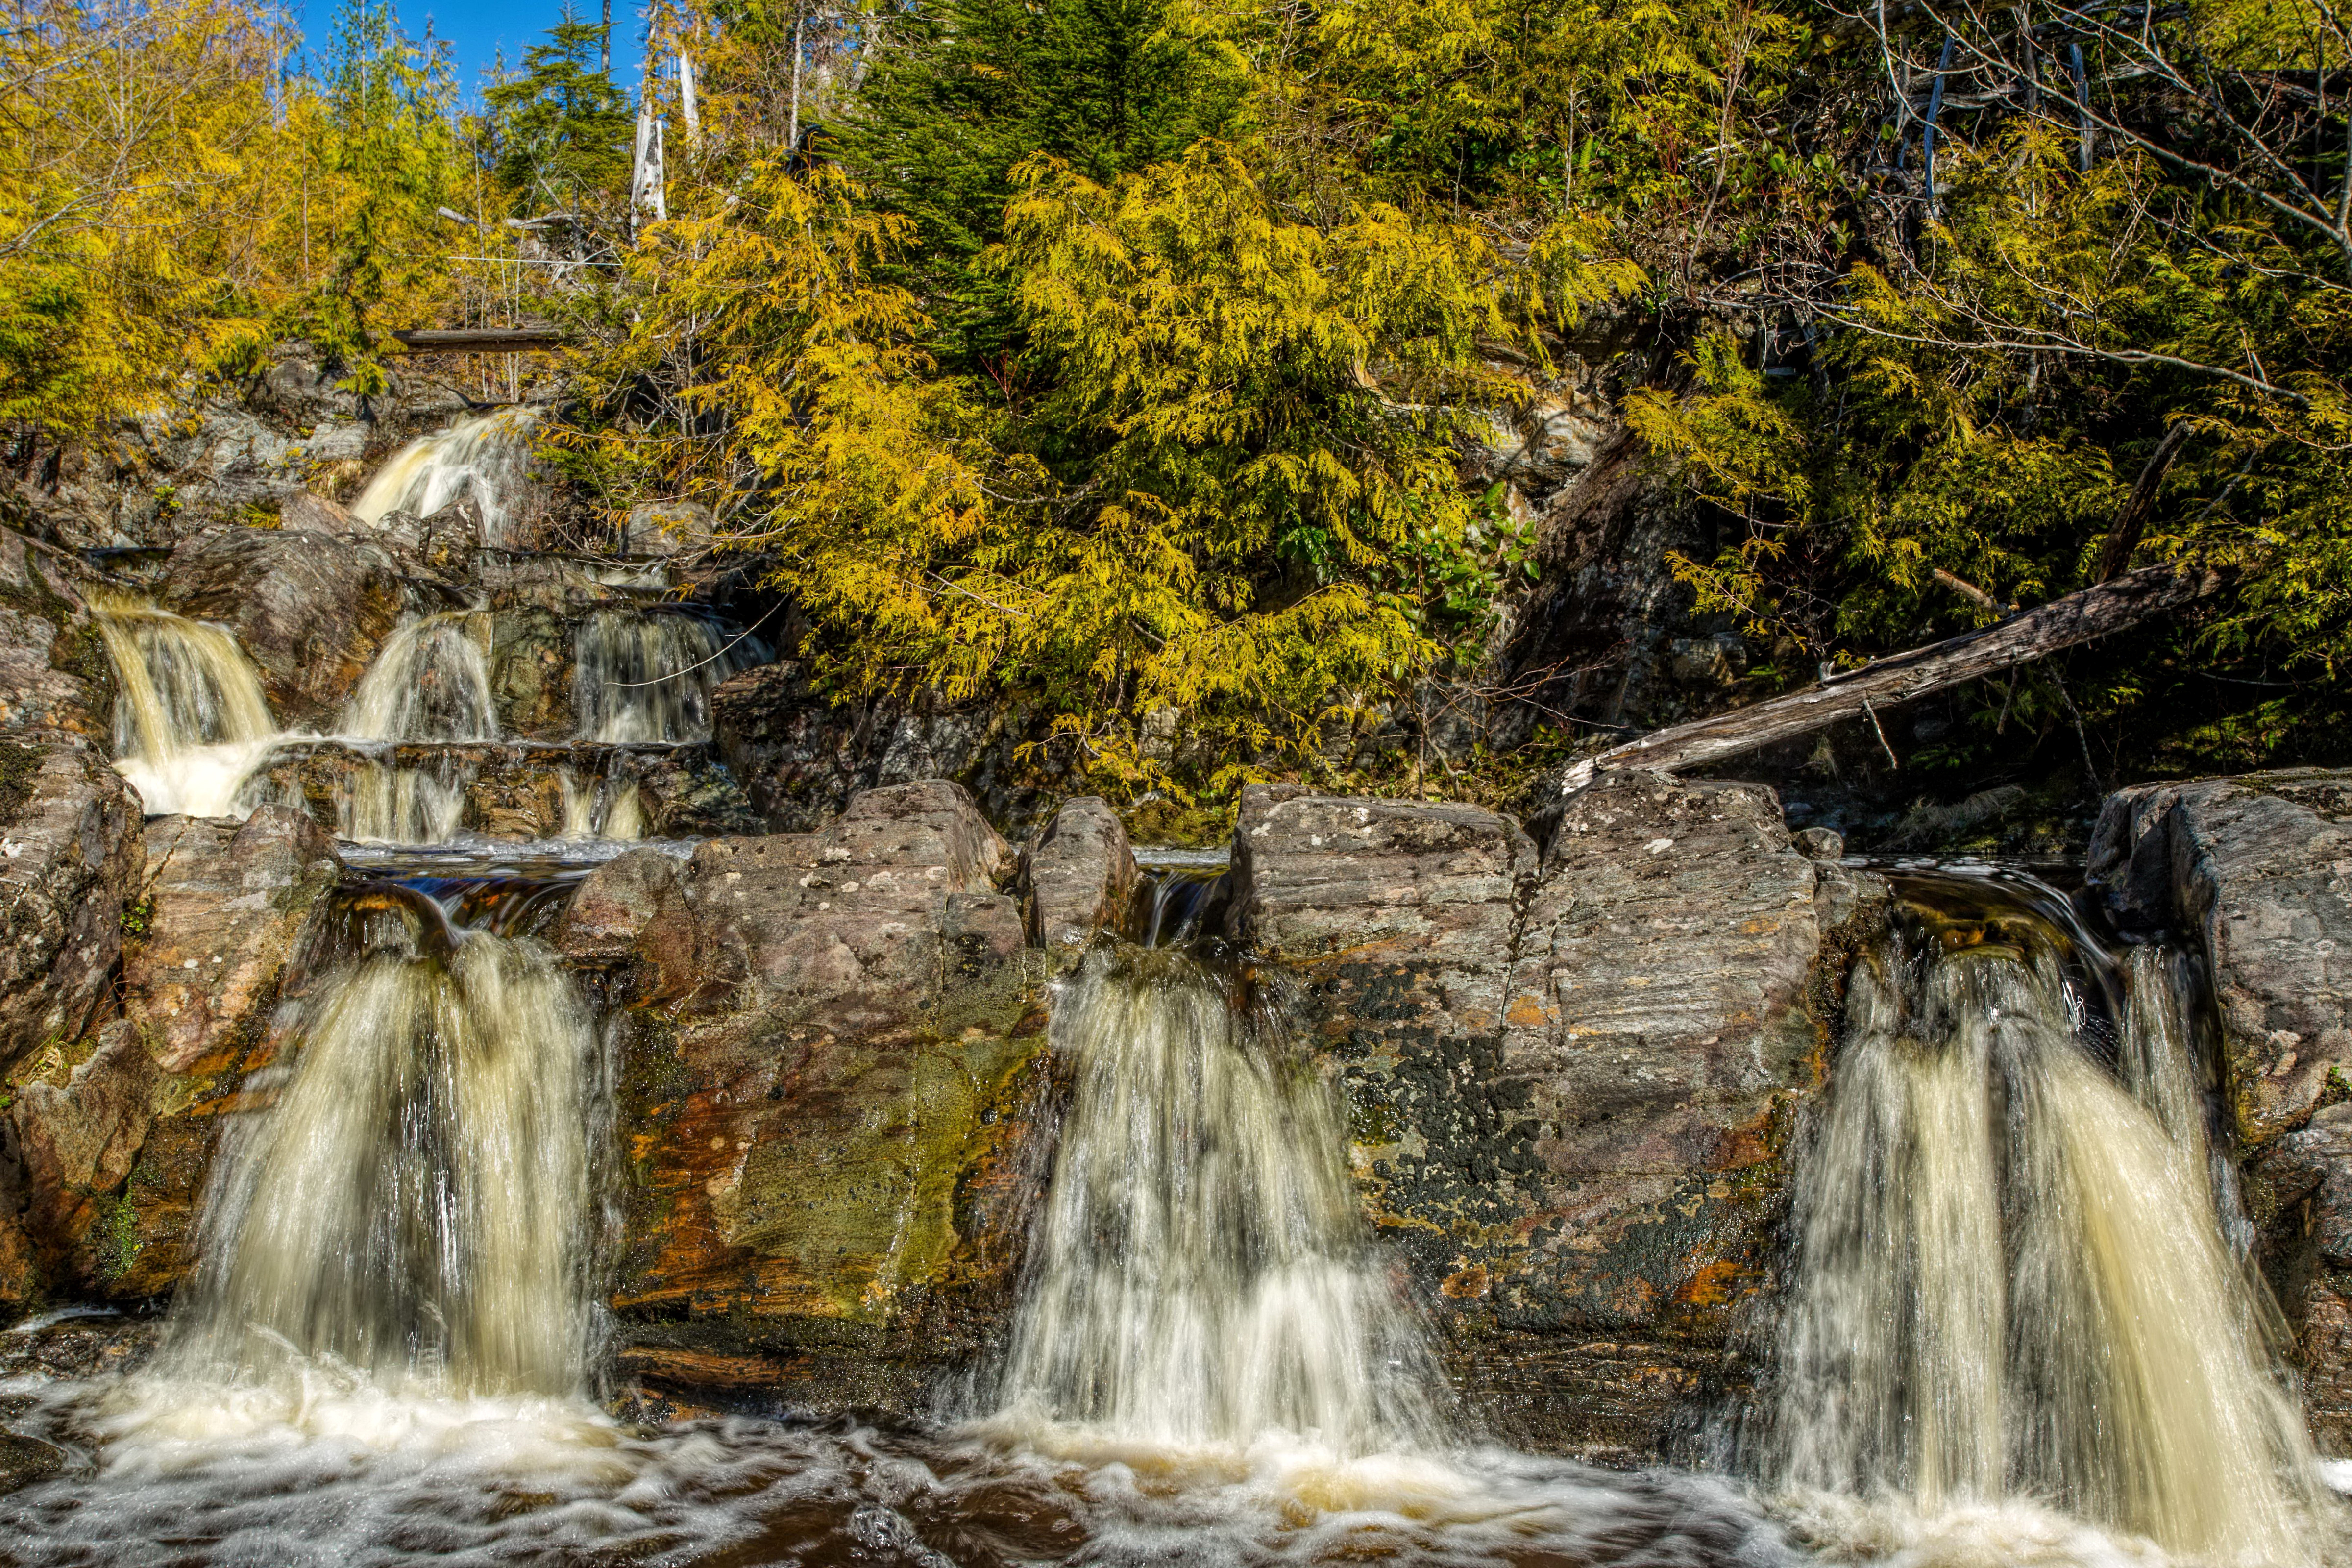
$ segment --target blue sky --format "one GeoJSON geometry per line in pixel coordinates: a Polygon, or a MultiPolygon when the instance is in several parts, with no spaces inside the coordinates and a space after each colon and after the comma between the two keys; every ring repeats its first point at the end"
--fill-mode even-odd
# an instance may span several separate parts
{"type": "MultiPolygon", "coordinates": [[[[421,33],[429,16],[436,35],[451,41],[459,81],[469,100],[478,96],[487,72],[502,49],[510,67],[562,16],[563,0],[398,0],[401,26],[414,36],[421,33]]],[[[614,79],[632,91],[639,78],[636,5],[633,0],[614,0],[614,79]]],[[[335,0],[309,0],[297,10],[309,44],[313,50],[323,50],[336,8],[335,0]]],[[[600,0],[574,0],[578,10],[593,20],[600,0]]]]}

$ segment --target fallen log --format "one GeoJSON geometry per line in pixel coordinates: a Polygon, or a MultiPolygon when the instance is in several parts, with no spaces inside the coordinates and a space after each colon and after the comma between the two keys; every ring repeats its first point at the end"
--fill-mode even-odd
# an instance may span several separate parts
{"type": "Polygon", "coordinates": [[[1847,719],[1876,716],[1876,711],[2111,634],[2217,592],[2225,582],[2220,572],[2155,566],[2120,576],[1958,637],[1880,659],[1806,688],[1709,718],[1661,730],[1577,763],[1562,773],[1559,794],[1573,792],[1603,770],[1639,768],[1673,773],[1799,737],[1847,719]]]}
{"type": "Polygon", "coordinates": [[[391,335],[411,353],[503,353],[537,352],[560,348],[573,341],[571,332],[553,327],[512,327],[498,328],[422,330],[396,331],[391,335]]]}

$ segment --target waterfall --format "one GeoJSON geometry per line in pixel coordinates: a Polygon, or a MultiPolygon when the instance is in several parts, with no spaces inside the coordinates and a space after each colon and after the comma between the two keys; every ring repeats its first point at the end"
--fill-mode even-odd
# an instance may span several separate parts
{"type": "Polygon", "coordinates": [[[567,765],[558,771],[563,798],[564,824],[561,837],[569,839],[603,838],[612,840],[634,840],[643,837],[642,813],[637,782],[611,773],[602,777],[583,778],[567,765]]]}
{"type": "Polygon", "coordinates": [[[2294,1405],[2270,1369],[2257,1291],[2223,1236],[2208,1179],[2192,1081],[2143,1005],[2126,1006],[2120,1061],[2143,1064],[2153,1110],[2095,1060],[2055,944],[1990,940],[1962,947],[1899,925],[1851,973],[1845,1037],[1826,1114],[1797,1172],[1795,1297],[1782,1325],[1769,1468],[1789,1486],[1908,1497],[1930,1510],[2016,1493],[2040,1497],[2203,1559],[2255,1563],[2307,1562],[2309,1450],[2294,1405]]]}
{"type": "Polygon", "coordinates": [[[454,839],[461,826],[466,802],[464,776],[444,777],[418,769],[369,762],[357,768],[346,794],[338,802],[337,833],[352,842],[401,845],[446,844],[454,839]]]}
{"type": "Polygon", "coordinates": [[[227,628],[175,616],[134,600],[95,602],[93,612],[118,682],[113,717],[116,767],[138,790],[148,815],[238,816],[238,790],[263,760],[278,735],[257,673],[227,628]]]}
{"type": "Polygon", "coordinates": [[[1418,1328],[1379,1265],[1347,1168],[1338,1099],[1250,979],[1178,951],[1096,951],[1054,1001],[1052,1044],[1076,1077],[1002,1384],[1000,1418],[1028,1428],[1068,1423],[1110,1438],[1178,1447],[1246,1444],[1275,1431],[1308,1438],[1345,1455],[1429,1445],[1440,1435],[1432,1395],[1443,1382],[1418,1328]]]}
{"type": "MultiPolygon", "coordinates": [[[[173,1309],[156,1375],[224,1382],[282,1379],[320,1363],[385,1385],[467,1394],[573,1394],[586,1388],[598,1334],[590,1264],[597,1217],[591,1200],[592,1138],[598,1116],[591,1016],[550,952],[534,939],[440,927],[428,906],[418,936],[373,946],[326,979],[307,1002],[271,1079],[248,1086],[271,1104],[238,1117],[223,1140],[198,1236],[199,1266],[173,1309]]],[[[355,927],[404,925],[417,899],[394,889],[362,900],[355,927]]]]}
{"type": "Polygon", "coordinates": [[[474,637],[471,615],[452,614],[404,617],[385,643],[341,714],[341,732],[358,739],[416,742],[485,742],[498,739],[496,710],[482,644],[474,637]]]}
{"type": "Polygon", "coordinates": [[[371,481],[351,510],[361,521],[374,523],[394,510],[426,518],[453,503],[471,500],[480,514],[483,544],[496,547],[507,544],[506,532],[512,518],[508,498],[519,495],[529,478],[536,416],[528,408],[509,407],[462,419],[443,432],[411,442],[392,458],[371,481]]]}
{"type": "Polygon", "coordinates": [[[601,611],[590,616],[578,630],[575,651],[574,705],[580,738],[602,742],[668,744],[710,738],[709,690],[733,667],[722,658],[716,632],[709,622],[695,616],[601,611]]]}

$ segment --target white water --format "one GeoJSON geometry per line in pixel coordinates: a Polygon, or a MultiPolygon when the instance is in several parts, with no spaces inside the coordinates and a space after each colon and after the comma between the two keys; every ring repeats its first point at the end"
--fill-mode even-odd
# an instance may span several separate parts
{"type": "Polygon", "coordinates": [[[637,840],[645,836],[639,789],[635,781],[614,773],[583,778],[567,765],[558,772],[563,796],[564,823],[561,837],[567,839],[637,840]]]}
{"type": "MultiPolygon", "coordinates": [[[[1937,1520],[2015,1520],[2013,1496],[2035,1497],[2203,1562],[2308,1563],[2316,1553],[2312,1456],[2292,1398],[2270,1370],[2258,1301],[2219,1224],[2201,1152],[2179,1141],[2201,1122],[2176,1100],[2179,1137],[2109,1076],[2076,1038],[2065,984],[2052,955],[1989,945],[1948,954],[1889,942],[1854,966],[1848,998],[1848,1030],[1826,1119],[1798,1177],[1796,1296],[1781,1330],[1780,1397],[1769,1469],[1813,1514],[1934,1540],[1937,1520]]],[[[2156,1064],[2164,1044],[2141,1038],[2126,1048],[2160,1102],[2177,1066],[2156,1064]]]]}
{"type": "Polygon", "coordinates": [[[464,816],[466,779],[461,769],[444,776],[420,769],[368,761],[354,769],[347,793],[338,800],[337,835],[346,840],[361,843],[407,846],[446,844],[456,838],[464,816]]]}
{"type": "Polygon", "coordinates": [[[581,739],[616,743],[671,743],[706,740],[710,736],[709,691],[731,668],[710,624],[694,616],[602,611],[586,618],[576,634],[573,704],[581,739]]]}
{"type": "Polygon", "coordinates": [[[118,684],[113,718],[116,768],[138,790],[147,815],[242,816],[238,794],[279,739],[257,673],[227,628],[169,614],[134,600],[113,600],[92,605],[118,684]]]}
{"type": "Polygon", "coordinates": [[[461,614],[404,617],[385,642],[343,711],[339,728],[341,734],[359,739],[396,742],[482,742],[498,740],[499,730],[485,651],[488,617],[461,614]]]}
{"type": "Polygon", "coordinates": [[[361,521],[374,523],[394,510],[426,518],[452,503],[474,501],[482,520],[482,543],[494,547],[506,545],[516,503],[529,481],[536,415],[525,407],[509,407],[462,419],[446,430],[412,442],[386,462],[351,509],[361,521]]]}
{"type": "Polygon", "coordinates": [[[151,1373],[167,1383],[257,1384],[281,1397],[321,1363],[361,1374],[379,1387],[473,1395],[573,1395],[586,1388],[596,1336],[588,1260],[598,1222],[589,1186],[594,1041],[588,1013],[568,978],[536,942],[467,932],[448,957],[378,951],[322,984],[289,1047],[291,1061],[247,1082],[268,1106],[231,1127],[216,1158],[197,1241],[199,1264],[175,1305],[168,1340],[151,1373]]]}
{"type": "Polygon", "coordinates": [[[1444,1384],[1420,1331],[1375,1254],[1349,1173],[1336,1096],[1311,1067],[1276,1008],[1179,951],[1095,952],[1054,1000],[1052,1041],[1077,1075],[1003,1383],[1000,1418],[1037,1435],[1055,1425],[1120,1444],[1244,1449],[1278,1433],[1345,1457],[1433,1447],[1442,1434],[1434,1405],[1444,1384]]]}

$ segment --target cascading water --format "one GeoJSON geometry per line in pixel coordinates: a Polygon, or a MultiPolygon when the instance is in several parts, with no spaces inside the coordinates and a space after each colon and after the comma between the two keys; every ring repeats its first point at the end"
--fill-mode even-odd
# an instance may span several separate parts
{"type": "Polygon", "coordinates": [[[239,816],[238,791],[268,752],[278,735],[255,669],[226,628],[178,616],[132,600],[114,600],[92,605],[116,677],[117,693],[113,717],[116,767],[138,790],[148,815],[239,816]]]}
{"type": "MultiPolygon", "coordinates": [[[[1790,1488],[1906,1498],[1929,1510],[2031,1495],[2208,1561],[2274,1563],[2309,1561],[2311,1454],[2294,1405],[2268,1363],[2259,1298],[2223,1233],[2207,1176],[2202,1113],[2178,1038],[2150,1026],[2152,1002],[2141,991],[2126,1008],[2122,1060],[2155,1109],[2135,1098],[2101,1063],[2084,992],[2066,973],[2063,948],[2021,916],[1969,933],[1907,919],[1853,966],[1833,1093],[1797,1175],[1794,1296],[1783,1322],[1767,1471],[1790,1488]]],[[[2134,977],[2144,985],[2161,973],[2152,959],[2134,977]]]]}
{"type": "Polygon", "coordinates": [[[529,479],[536,415],[525,407],[509,407],[463,419],[446,431],[411,442],[383,466],[352,506],[352,514],[372,524],[395,510],[425,518],[454,503],[470,500],[480,513],[483,544],[505,546],[515,498],[522,494],[529,479]]]}
{"type": "Polygon", "coordinates": [[[1056,1422],[1114,1439],[1181,1447],[1248,1444],[1276,1431],[1312,1440],[1343,1456],[1429,1446],[1441,1433],[1432,1394],[1443,1383],[1418,1328],[1379,1264],[1347,1171],[1337,1100],[1248,976],[1180,951],[1096,951],[1055,999],[1052,1039],[1077,1075],[1002,1389],[1003,1419],[1034,1429],[1056,1422]]]}
{"type": "Polygon", "coordinates": [[[478,616],[462,614],[405,617],[388,638],[344,710],[339,728],[342,734],[358,739],[397,742],[485,742],[498,739],[499,728],[483,643],[477,637],[478,616]]]}
{"type": "Polygon", "coordinates": [[[581,739],[614,743],[672,743],[707,740],[710,737],[709,691],[732,668],[709,621],[691,615],[599,611],[579,628],[575,646],[574,709],[581,739]]]}
{"type": "Polygon", "coordinates": [[[411,846],[449,843],[456,837],[464,819],[467,778],[463,767],[446,763],[436,771],[371,761],[359,765],[351,778],[347,793],[337,802],[338,837],[357,843],[411,846]]]}
{"type": "Polygon", "coordinates": [[[287,1381],[322,1361],[385,1387],[415,1384],[454,1394],[575,1394],[587,1385],[596,1338],[590,1253],[596,1228],[591,1181],[595,1044],[586,1007],[547,949],[530,939],[436,927],[429,911],[409,939],[415,900],[376,896],[394,908],[354,921],[399,932],[322,983],[293,1033],[281,1083],[254,1085],[271,1103],[232,1129],[220,1151],[198,1240],[200,1264],[177,1305],[157,1375],[223,1383],[287,1381]]]}
{"type": "Polygon", "coordinates": [[[644,826],[639,789],[635,781],[614,773],[583,778],[569,766],[560,769],[559,778],[563,796],[564,824],[561,837],[571,839],[635,840],[643,837],[644,826]]]}

